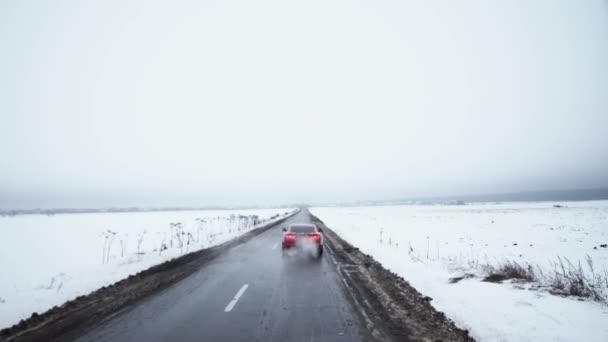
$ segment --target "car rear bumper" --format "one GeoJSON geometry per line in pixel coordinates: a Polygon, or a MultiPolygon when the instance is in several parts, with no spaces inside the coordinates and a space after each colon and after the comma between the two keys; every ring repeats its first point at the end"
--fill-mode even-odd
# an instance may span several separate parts
{"type": "MultiPolygon", "coordinates": [[[[282,245],[282,249],[299,248],[304,248],[303,244],[299,244],[294,242],[295,243],[283,243],[282,245]]],[[[316,244],[316,248],[318,249],[322,249],[324,245],[320,244],[316,244]]]]}

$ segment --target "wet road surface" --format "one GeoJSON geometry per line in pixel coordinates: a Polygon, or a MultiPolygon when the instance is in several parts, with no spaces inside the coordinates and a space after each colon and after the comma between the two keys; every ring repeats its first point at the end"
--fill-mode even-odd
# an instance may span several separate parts
{"type": "Polygon", "coordinates": [[[246,242],[227,251],[187,278],[104,322],[77,341],[339,341],[361,341],[360,324],[344,291],[340,277],[327,249],[320,261],[304,255],[281,257],[282,227],[292,223],[310,223],[309,211],[303,210],[285,222],[266,231],[246,242]]]}

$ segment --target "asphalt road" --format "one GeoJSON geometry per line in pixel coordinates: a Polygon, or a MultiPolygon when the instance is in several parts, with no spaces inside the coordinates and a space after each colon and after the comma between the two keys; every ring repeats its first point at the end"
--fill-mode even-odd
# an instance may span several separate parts
{"type": "Polygon", "coordinates": [[[185,279],[133,307],[119,313],[81,337],[78,341],[305,341],[361,341],[360,324],[349,301],[336,268],[327,249],[321,261],[305,256],[281,257],[282,227],[292,223],[310,223],[310,215],[305,209],[285,222],[227,251],[185,279]]]}

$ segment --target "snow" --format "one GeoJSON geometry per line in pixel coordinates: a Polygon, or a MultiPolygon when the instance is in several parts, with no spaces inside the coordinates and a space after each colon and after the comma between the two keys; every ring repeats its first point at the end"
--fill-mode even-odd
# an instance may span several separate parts
{"type": "Polygon", "coordinates": [[[473,337],[481,341],[608,341],[608,305],[596,302],[555,296],[526,284],[507,282],[498,284],[479,281],[484,264],[496,265],[507,260],[533,264],[551,273],[559,257],[585,264],[587,254],[592,258],[596,272],[604,272],[608,267],[608,249],[598,245],[608,243],[608,201],[589,201],[585,202],[554,202],[453,205],[408,205],[396,206],[311,208],[312,212],[343,238],[364,252],[371,255],[388,269],[402,276],[423,294],[432,297],[434,306],[456,322],[458,326],[469,329],[473,337]],[[470,273],[478,277],[450,284],[448,278],[470,273]]]}
{"type": "Polygon", "coordinates": [[[10,217],[0,217],[0,232],[2,246],[0,250],[0,329],[10,326],[34,312],[40,313],[55,306],[120,280],[145,269],[189,252],[220,244],[245,233],[256,227],[269,222],[271,217],[281,214],[276,220],[294,209],[275,209],[143,212],[40,215],[21,215],[10,217]],[[258,215],[258,221],[256,226],[252,215],[258,215]],[[163,243],[168,249],[160,250],[163,243]],[[141,243],[138,250],[138,243],[141,238],[141,243]]]}

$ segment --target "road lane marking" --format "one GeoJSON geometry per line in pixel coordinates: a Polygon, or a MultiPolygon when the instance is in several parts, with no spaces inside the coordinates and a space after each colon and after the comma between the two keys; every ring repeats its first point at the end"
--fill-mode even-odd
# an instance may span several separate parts
{"type": "Polygon", "coordinates": [[[274,250],[278,247],[278,243],[276,243],[272,246],[272,250],[274,250]]]}
{"type": "Polygon", "coordinates": [[[244,293],[247,289],[248,288],[248,284],[244,284],[236,294],[233,299],[229,302],[224,311],[226,312],[230,312],[234,307],[238,301],[239,299],[244,293]]]}
{"type": "MultiPolygon", "coordinates": [[[[343,275],[341,269],[340,265],[338,265],[337,268],[338,273],[340,278],[346,287],[346,288],[350,289],[350,287],[343,275]]],[[[354,298],[354,295],[353,296],[354,298]]]]}
{"type": "Polygon", "coordinates": [[[336,265],[338,264],[333,255],[330,253],[330,256],[335,266],[336,265]]]}
{"type": "Polygon", "coordinates": [[[326,244],[325,247],[328,249],[330,257],[331,257],[332,261],[335,264],[333,265],[338,265],[338,263],[334,257],[333,252],[333,250],[329,247],[330,246],[326,244]]]}

